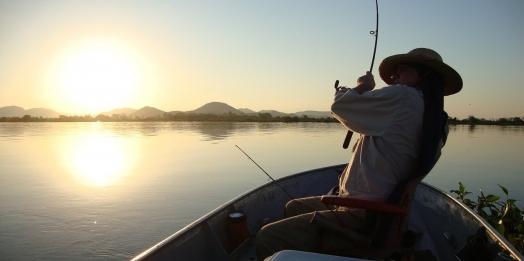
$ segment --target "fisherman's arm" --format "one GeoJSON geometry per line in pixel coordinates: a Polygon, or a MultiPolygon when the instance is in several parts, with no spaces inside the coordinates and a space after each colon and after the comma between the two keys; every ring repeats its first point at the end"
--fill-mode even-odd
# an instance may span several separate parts
{"type": "Polygon", "coordinates": [[[372,91],[375,86],[373,77],[369,72],[364,76],[360,77],[357,81],[357,86],[351,89],[345,88],[340,89],[336,94],[331,109],[332,115],[336,118],[347,128],[355,132],[367,135],[376,136],[381,136],[388,128],[395,117],[396,109],[401,103],[402,94],[396,89],[387,89],[391,87],[372,91]]]}

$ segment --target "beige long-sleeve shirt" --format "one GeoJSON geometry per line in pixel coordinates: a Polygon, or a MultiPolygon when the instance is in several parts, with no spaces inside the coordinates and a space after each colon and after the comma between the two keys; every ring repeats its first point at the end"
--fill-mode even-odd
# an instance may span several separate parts
{"type": "Polygon", "coordinates": [[[331,109],[332,114],[347,128],[360,135],[353,149],[353,155],[349,164],[340,180],[340,196],[357,198],[383,202],[389,197],[396,184],[414,172],[418,165],[423,122],[424,104],[422,93],[414,88],[401,85],[392,85],[379,89],[366,92],[361,95],[350,89],[336,93],[331,109]]]}

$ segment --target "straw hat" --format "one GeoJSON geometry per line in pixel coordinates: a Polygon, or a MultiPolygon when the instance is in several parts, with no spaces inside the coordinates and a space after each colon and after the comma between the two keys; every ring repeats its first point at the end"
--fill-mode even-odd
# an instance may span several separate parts
{"type": "Polygon", "coordinates": [[[405,54],[399,54],[388,57],[383,60],[379,66],[380,77],[388,84],[393,84],[395,80],[390,77],[397,72],[397,66],[401,64],[407,64],[414,63],[427,66],[444,78],[445,82],[444,87],[444,94],[445,96],[454,94],[458,92],[462,89],[463,84],[461,76],[451,67],[443,62],[442,57],[436,52],[430,49],[424,48],[416,48],[405,54]]]}

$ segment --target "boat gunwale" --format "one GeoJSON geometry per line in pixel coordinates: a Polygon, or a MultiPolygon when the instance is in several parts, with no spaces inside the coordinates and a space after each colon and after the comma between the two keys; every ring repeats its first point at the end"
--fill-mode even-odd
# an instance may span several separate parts
{"type": "Polygon", "coordinates": [[[509,251],[513,257],[515,257],[522,261],[524,261],[524,256],[522,256],[515,247],[508,242],[506,238],[502,235],[494,228],[483,218],[469,207],[444,191],[434,186],[424,182],[421,182],[420,185],[422,185],[431,191],[444,196],[448,200],[454,203],[459,206],[469,214],[476,219],[476,221],[486,228],[486,231],[491,234],[491,238],[496,239],[497,243],[501,245],[502,248],[509,251]]]}

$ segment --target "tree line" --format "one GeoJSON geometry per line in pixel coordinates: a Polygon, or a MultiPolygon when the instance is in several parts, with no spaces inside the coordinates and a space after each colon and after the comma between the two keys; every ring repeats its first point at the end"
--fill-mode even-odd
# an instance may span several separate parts
{"type": "Polygon", "coordinates": [[[524,117],[514,117],[494,119],[492,118],[490,119],[478,118],[471,116],[471,115],[464,119],[458,119],[455,117],[449,117],[448,120],[449,124],[464,125],[524,125],[524,117]]]}
{"type": "MultiPolygon", "coordinates": [[[[181,112],[172,114],[166,113],[161,115],[148,117],[139,117],[134,115],[120,114],[114,114],[111,116],[101,114],[94,117],[90,115],[79,115],[69,116],[61,115],[57,118],[32,117],[31,115],[25,115],[22,117],[0,117],[0,122],[98,122],[156,122],[160,121],[207,122],[326,122],[326,123],[339,121],[332,117],[313,118],[306,115],[298,116],[273,116],[269,113],[247,114],[238,114],[232,113],[214,114],[208,113],[204,114],[186,113],[181,112]]],[[[469,116],[461,120],[455,117],[448,117],[448,124],[455,125],[524,125],[524,117],[515,117],[492,119],[477,118],[474,116],[469,116]]]]}
{"type": "Polygon", "coordinates": [[[174,114],[165,113],[161,115],[148,117],[141,117],[133,115],[121,114],[114,114],[111,116],[101,114],[94,117],[90,115],[77,116],[79,115],[69,116],[61,115],[57,118],[53,118],[33,117],[29,115],[25,115],[22,117],[1,117],[0,122],[98,122],[143,122],[174,121],[189,122],[193,121],[198,122],[338,122],[335,118],[329,117],[313,118],[306,115],[298,116],[273,116],[269,113],[248,114],[237,114],[229,112],[229,113],[218,114],[204,113],[206,114],[184,113],[172,113],[174,114]]]}

